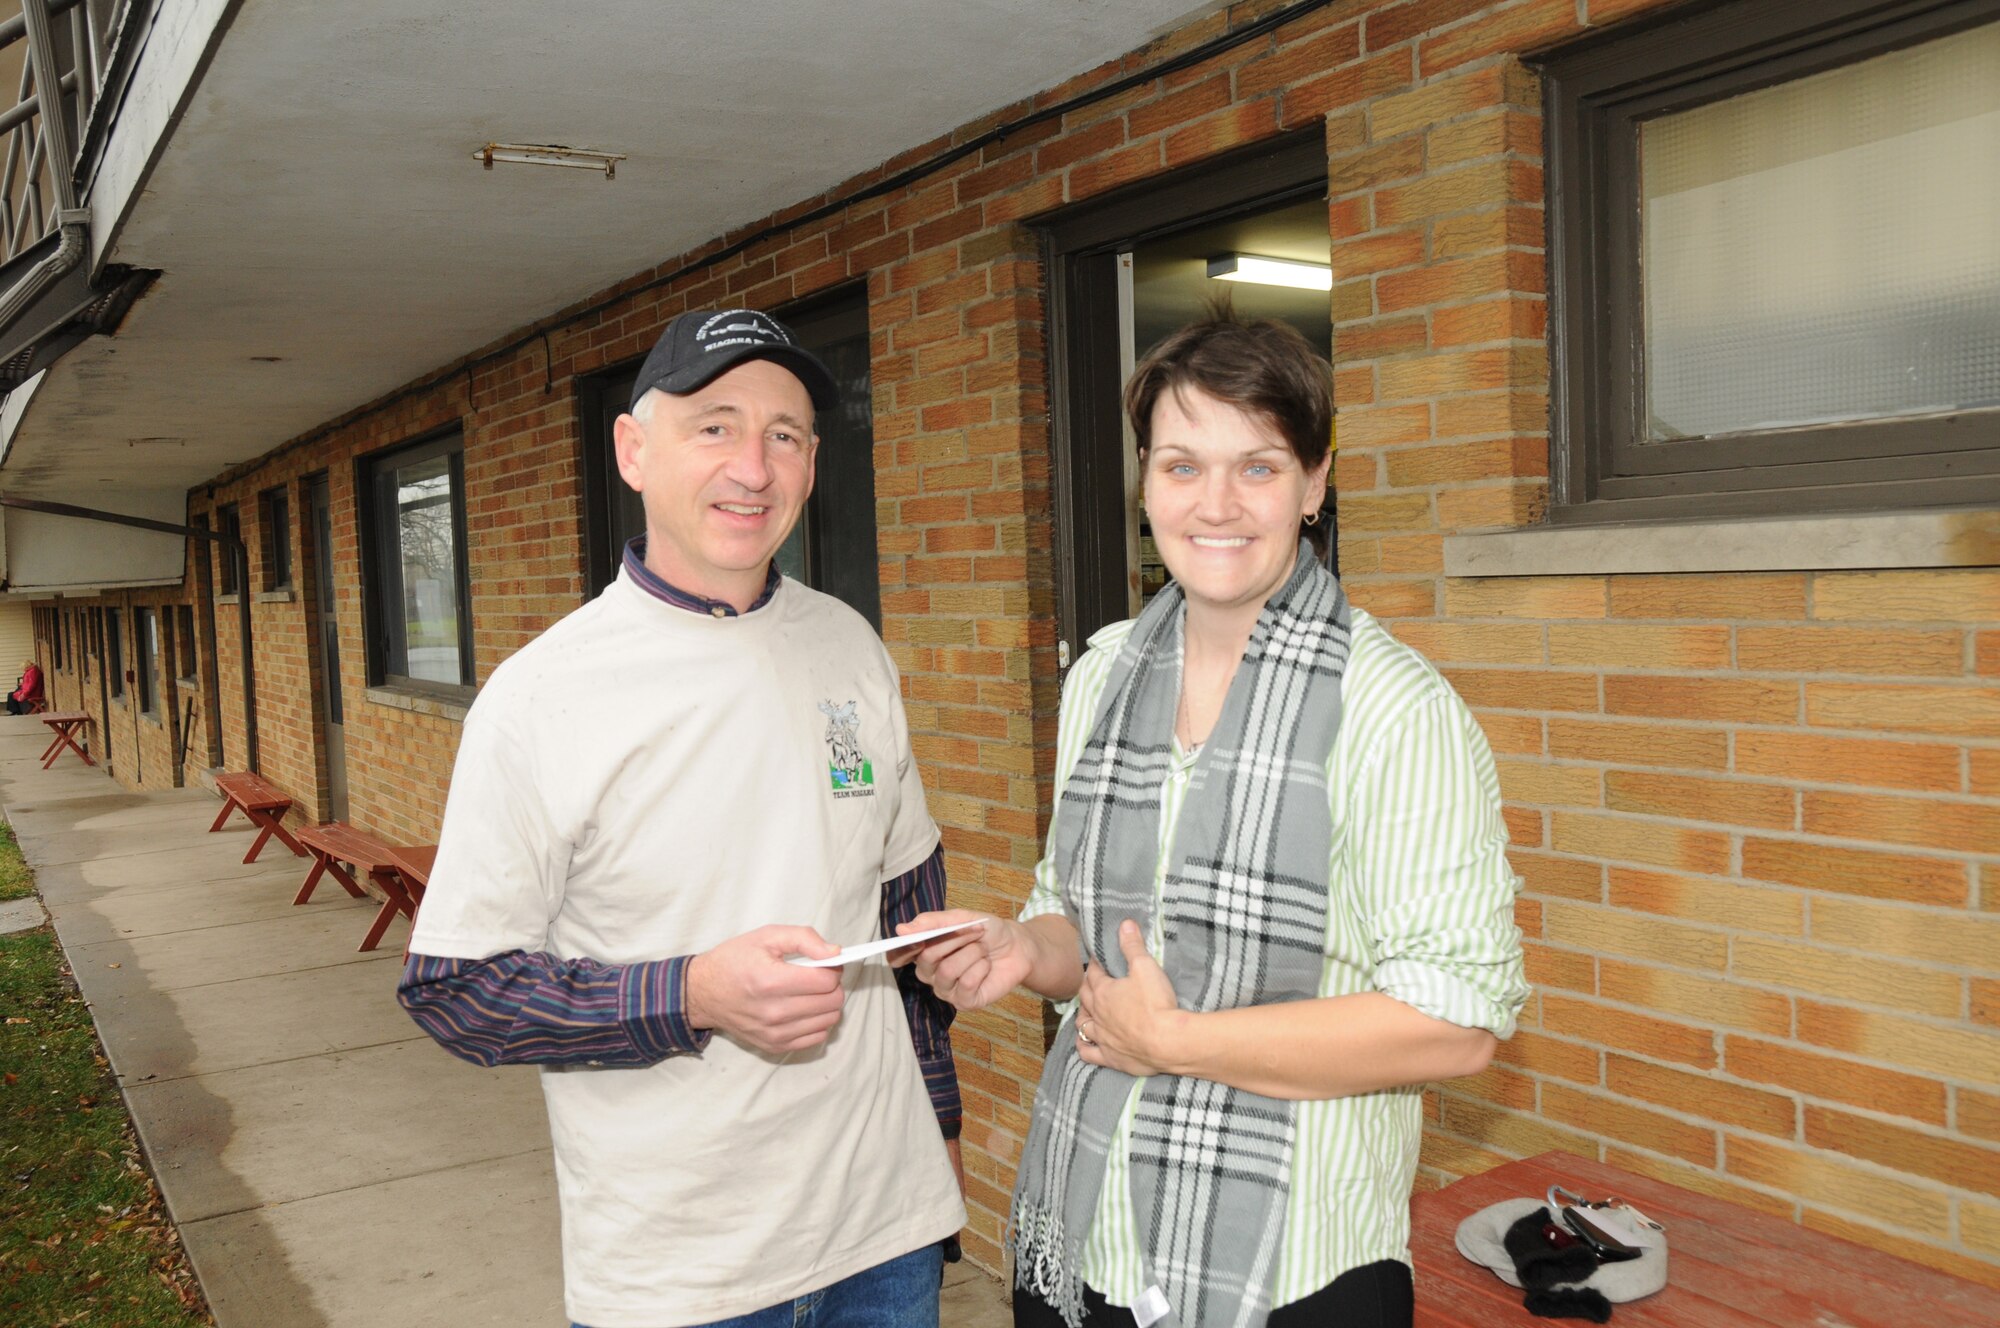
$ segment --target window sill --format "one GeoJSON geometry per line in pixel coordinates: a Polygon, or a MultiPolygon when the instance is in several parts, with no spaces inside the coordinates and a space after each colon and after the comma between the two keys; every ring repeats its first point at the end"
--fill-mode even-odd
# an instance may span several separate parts
{"type": "Polygon", "coordinates": [[[214,598],[214,603],[219,606],[224,605],[235,605],[241,603],[241,596],[235,592],[217,594],[214,598]]]}
{"type": "Polygon", "coordinates": [[[257,603],[289,603],[295,601],[295,595],[292,587],[284,587],[258,592],[255,597],[257,603]]]}
{"type": "Polygon", "coordinates": [[[1989,509],[1932,509],[1868,514],[1573,526],[1548,526],[1449,536],[1444,539],[1444,572],[1452,578],[1964,567],[2000,566],[2000,510],[1989,509]]]}
{"type": "Polygon", "coordinates": [[[140,720],[156,728],[164,728],[163,720],[158,713],[141,710],[137,715],[140,720]]]}
{"type": "Polygon", "coordinates": [[[460,701],[435,693],[393,686],[374,686],[366,689],[363,696],[371,702],[383,706],[441,718],[462,723],[468,712],[471,698],[460,701]]]}

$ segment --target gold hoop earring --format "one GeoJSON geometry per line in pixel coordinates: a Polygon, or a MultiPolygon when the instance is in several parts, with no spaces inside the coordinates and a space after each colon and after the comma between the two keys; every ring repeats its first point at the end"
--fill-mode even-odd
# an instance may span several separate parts
{"type": "Polygon", "coordinates": [[[1321,517],[1322,513],[1316,510],[1312,514],[1301,517],[1303,524],[1309,527],[1317,525],[1321,517]]]}

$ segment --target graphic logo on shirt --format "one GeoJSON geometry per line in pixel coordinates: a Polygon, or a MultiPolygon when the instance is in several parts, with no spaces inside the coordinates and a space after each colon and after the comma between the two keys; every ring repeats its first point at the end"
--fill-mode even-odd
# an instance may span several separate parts
{"type": "Polygon", "coordinates": [[[852,700],[838,706],[829,700],[819,702],[819,710],[829,718],[825,735],[829,753],[828,770],[834,798],[873,797],[875,793],[872,765],[864,756],[859,745],[857,703],[852,700]]]}

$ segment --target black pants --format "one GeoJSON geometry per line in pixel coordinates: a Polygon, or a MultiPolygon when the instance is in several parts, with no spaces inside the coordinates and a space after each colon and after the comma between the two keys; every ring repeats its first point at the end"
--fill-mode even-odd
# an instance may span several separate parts
{"type": "MultiPolygon", "coordinates": [[[[1269,1328],[1410,1328],[1415,1310],[1411,1268],[1397,1260],[1385,1260],[1352,1269],[1303,1299],[1273,1310],[1268,1321],[1269,1328]]],[[[1017,1286],[1013,1292],[1014,1328],[1065,1328],[1059,1313],[1036,1294],[1017,1286]]],[[[1103,1296],[1086,1286],[1084,1328],[1133,1328],[1134,1320],[1130,1309],[1110,1305],[1103,1296]]]]}

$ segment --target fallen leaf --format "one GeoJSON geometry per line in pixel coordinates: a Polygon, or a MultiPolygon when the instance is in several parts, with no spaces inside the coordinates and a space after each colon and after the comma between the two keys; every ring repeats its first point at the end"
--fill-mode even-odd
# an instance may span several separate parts
{"type": "Polygon", "coordinates": [[[109,969],[117,969],[122,968],[122,963],[117,962],[113,962],[106,965],[109,969]]]}

